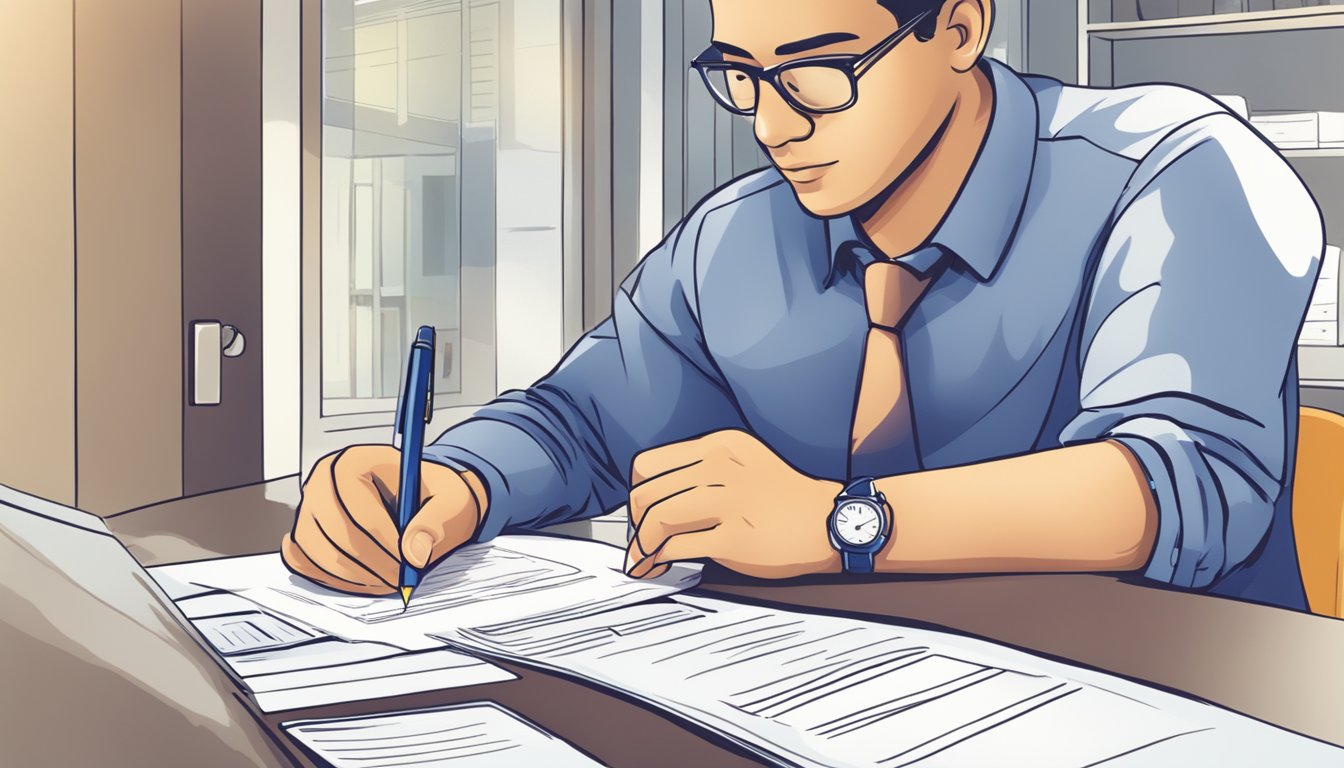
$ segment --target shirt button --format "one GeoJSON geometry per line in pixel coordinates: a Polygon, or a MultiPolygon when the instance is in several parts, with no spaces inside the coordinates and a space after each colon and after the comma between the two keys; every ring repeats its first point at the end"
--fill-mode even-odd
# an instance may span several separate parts
{"type": "Polygon", "coordinates": [[[1179,551],[1178,548],[1173,548],[1170,555],[1170,565],[1175,567],[1178,561],[1178,555],[1179,551]]]}

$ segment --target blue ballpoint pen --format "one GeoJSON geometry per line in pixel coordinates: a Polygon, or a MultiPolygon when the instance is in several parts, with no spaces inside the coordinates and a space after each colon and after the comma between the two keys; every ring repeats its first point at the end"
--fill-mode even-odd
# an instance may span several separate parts
{"type": "MultiPolygon", "coordinates": [[[[404,531],[420,507],[420,473],[425,427],[432,415],[435,332],[431,326],[420,326],[410,350],[406,376],[396,411],[393,445],[400,451],[400,475],[397,525],[399,533],[404,531]]],[[[399,591],[406,607],[420,577],[419,571],[405,561],[403,552],[399,578],[399,591]]]]}

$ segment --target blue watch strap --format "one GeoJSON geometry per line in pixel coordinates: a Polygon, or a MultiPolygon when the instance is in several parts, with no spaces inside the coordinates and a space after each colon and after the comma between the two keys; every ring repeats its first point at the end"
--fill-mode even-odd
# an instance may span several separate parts
{"type": "Polygon", "coordinates": [[[874,554],[870,552],[866,553],[851,552],[841,550],[843,568],[846,573],[859,574],[868,574],[873,572],[874,568],[874,554]]]}
{"type": "Polygon", "coordinates": [[[875,484],[875,478],[871,477],[860,477],[850,482],[842,491],[842,495],[851,496],[859,496],[875,498],[877,494],[877,490],[875,484]]]}

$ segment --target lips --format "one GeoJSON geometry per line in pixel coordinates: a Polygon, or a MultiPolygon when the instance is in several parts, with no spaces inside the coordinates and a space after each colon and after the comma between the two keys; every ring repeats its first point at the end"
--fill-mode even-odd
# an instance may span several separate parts
{"type": "Polygon", "coordinates": [[[801,183],[805,183],[818,180],[825,174],[827,168],[839,161],[831,161],[823,163],[785,167],[779,166],[779,171],[792,181],[801,183]]]}

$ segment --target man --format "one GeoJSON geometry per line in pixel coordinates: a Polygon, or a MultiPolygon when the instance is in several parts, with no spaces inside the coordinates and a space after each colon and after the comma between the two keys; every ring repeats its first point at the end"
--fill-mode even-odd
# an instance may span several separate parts
{"type": "Polygon", "coordinates": [[[397,453],[388,446],[356,446],[323,459],[311,474],[284,556],[292,569],[338,590],[392,593],[400,555],[419,567],[510,526],[539,526],[602,513],[627,501],[636,530],[626,565],[634,577],[659,573],[672,561],[705,557],[752,576],[781,577],[820,572],[1136,571],[1151,582],[1304,609],[1289,515],[1297,404],[1294,346],[1324,245],[1320,212],[1288,165],[1247,125],[1203,94],[1169,85],[1091,90],[1018,74],[982,56],[993,13],[992,0],[714,0],[714,43],[695,64],[721,106],[749,117],[772,166],[710,194],[622,283],[611,317],[581,339],[552,372],[525,391],[508,391],[426,448],[424,506],[399,540],[388,513],[396,493],[397,453]]]}

